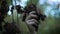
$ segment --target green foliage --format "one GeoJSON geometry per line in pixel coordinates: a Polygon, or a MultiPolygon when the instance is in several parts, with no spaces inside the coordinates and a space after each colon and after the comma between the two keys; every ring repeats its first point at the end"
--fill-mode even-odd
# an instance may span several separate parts
{"type": "MultiPolygon", "coordinates": [[[[59,31],[60,33],[60,26],[59,28],[60,24],[60,13],[58,14],[59,16],[59,18],[53,17],[52,17],[50,13],[46,20],[46,23],[44,20],[44,24],[42,21],[42,24],[40,23],[38,31],[38,34],[58,34],[59,31]]],[[[20,17],[19,18],[19,25],[21,26],[19,26],[23,34],[28,34],[29,32],[29,30],[25,22],[24,23],[20,17]]],[[[37,4],[39,0],[32,0],[32,3],[36,4],[40,9],[41,7],[41,9],[44,13],[45,8],[49,5],[45,3],[45,5],[41,5],[37,4]]],[[[7,23],[7,21],[11,22],[12,18],[12,16],[8,16],[8,18],[7,16],[5,20],[7,23]]],[[[5,0],[9,3],[7,4],[10,5],[11,4],[11,0],[5,0]]],[[[31,2],[31,0],[29,0],[27,3],[28,6],[31,2]]],[[[15,18],[17,17],[15,16],[14,16],[15,18]]],[[[19,1],[21,0],[17,0],[19,1]]],[[[17,19],[16,18],[16,20],[17,20],[17,19]]]]}
{"type": "Polygon", "coordinates": [[[10,4],[11,6],[11,0],[6,0],[9,6],[10,4]]]}
{"type": "Polygon", "coordinates": [[[36,5],[37,5],[37,4],[39,0],[30,0],[27,2],[27,6],[28,5],[32,3],[36,5]]]}

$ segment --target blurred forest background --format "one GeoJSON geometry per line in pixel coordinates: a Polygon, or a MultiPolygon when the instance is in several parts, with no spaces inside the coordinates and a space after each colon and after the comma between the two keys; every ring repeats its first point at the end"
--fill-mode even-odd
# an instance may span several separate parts
{"type": "MultiPolygon", "coordinates": [[[[43,23],[42,20],[39,26],[38,34],[60,34],[60,0],[32,0],[32,3],[36,4],[37,7],[43,11],[40,11],[48,17],[46,19],[43,23]]],[[[19,24],[18,24],[23,34],[28,34],[29,32],[29,31],[25,23],[25,22],[22,21],[22,14],[18,14],[18,20],[19,24]]],[[[7,14],[8,14],[6,18],[5,17],[5,21],[10,23],[10,22],[14,21],[12,19],[12,15],[10,9],[11,11],[12,4],[15,5],[15,0],[10,1],[12,0],[5,0],[7,1],[9,6],[9,10],[7,14]]],[[[16,5],[21,5],[23,8],[20,9],[22,9],[30,4],[31,2],[31,0],[16,0],[16,5]]],[[[14,16],[13,14],[14,20],[15,21],[17,22],[17,13],[15,12],[13,12],[14,16]]],[[[0,3],[1,3],[1,2],[0,1],[0,3]]]]}

